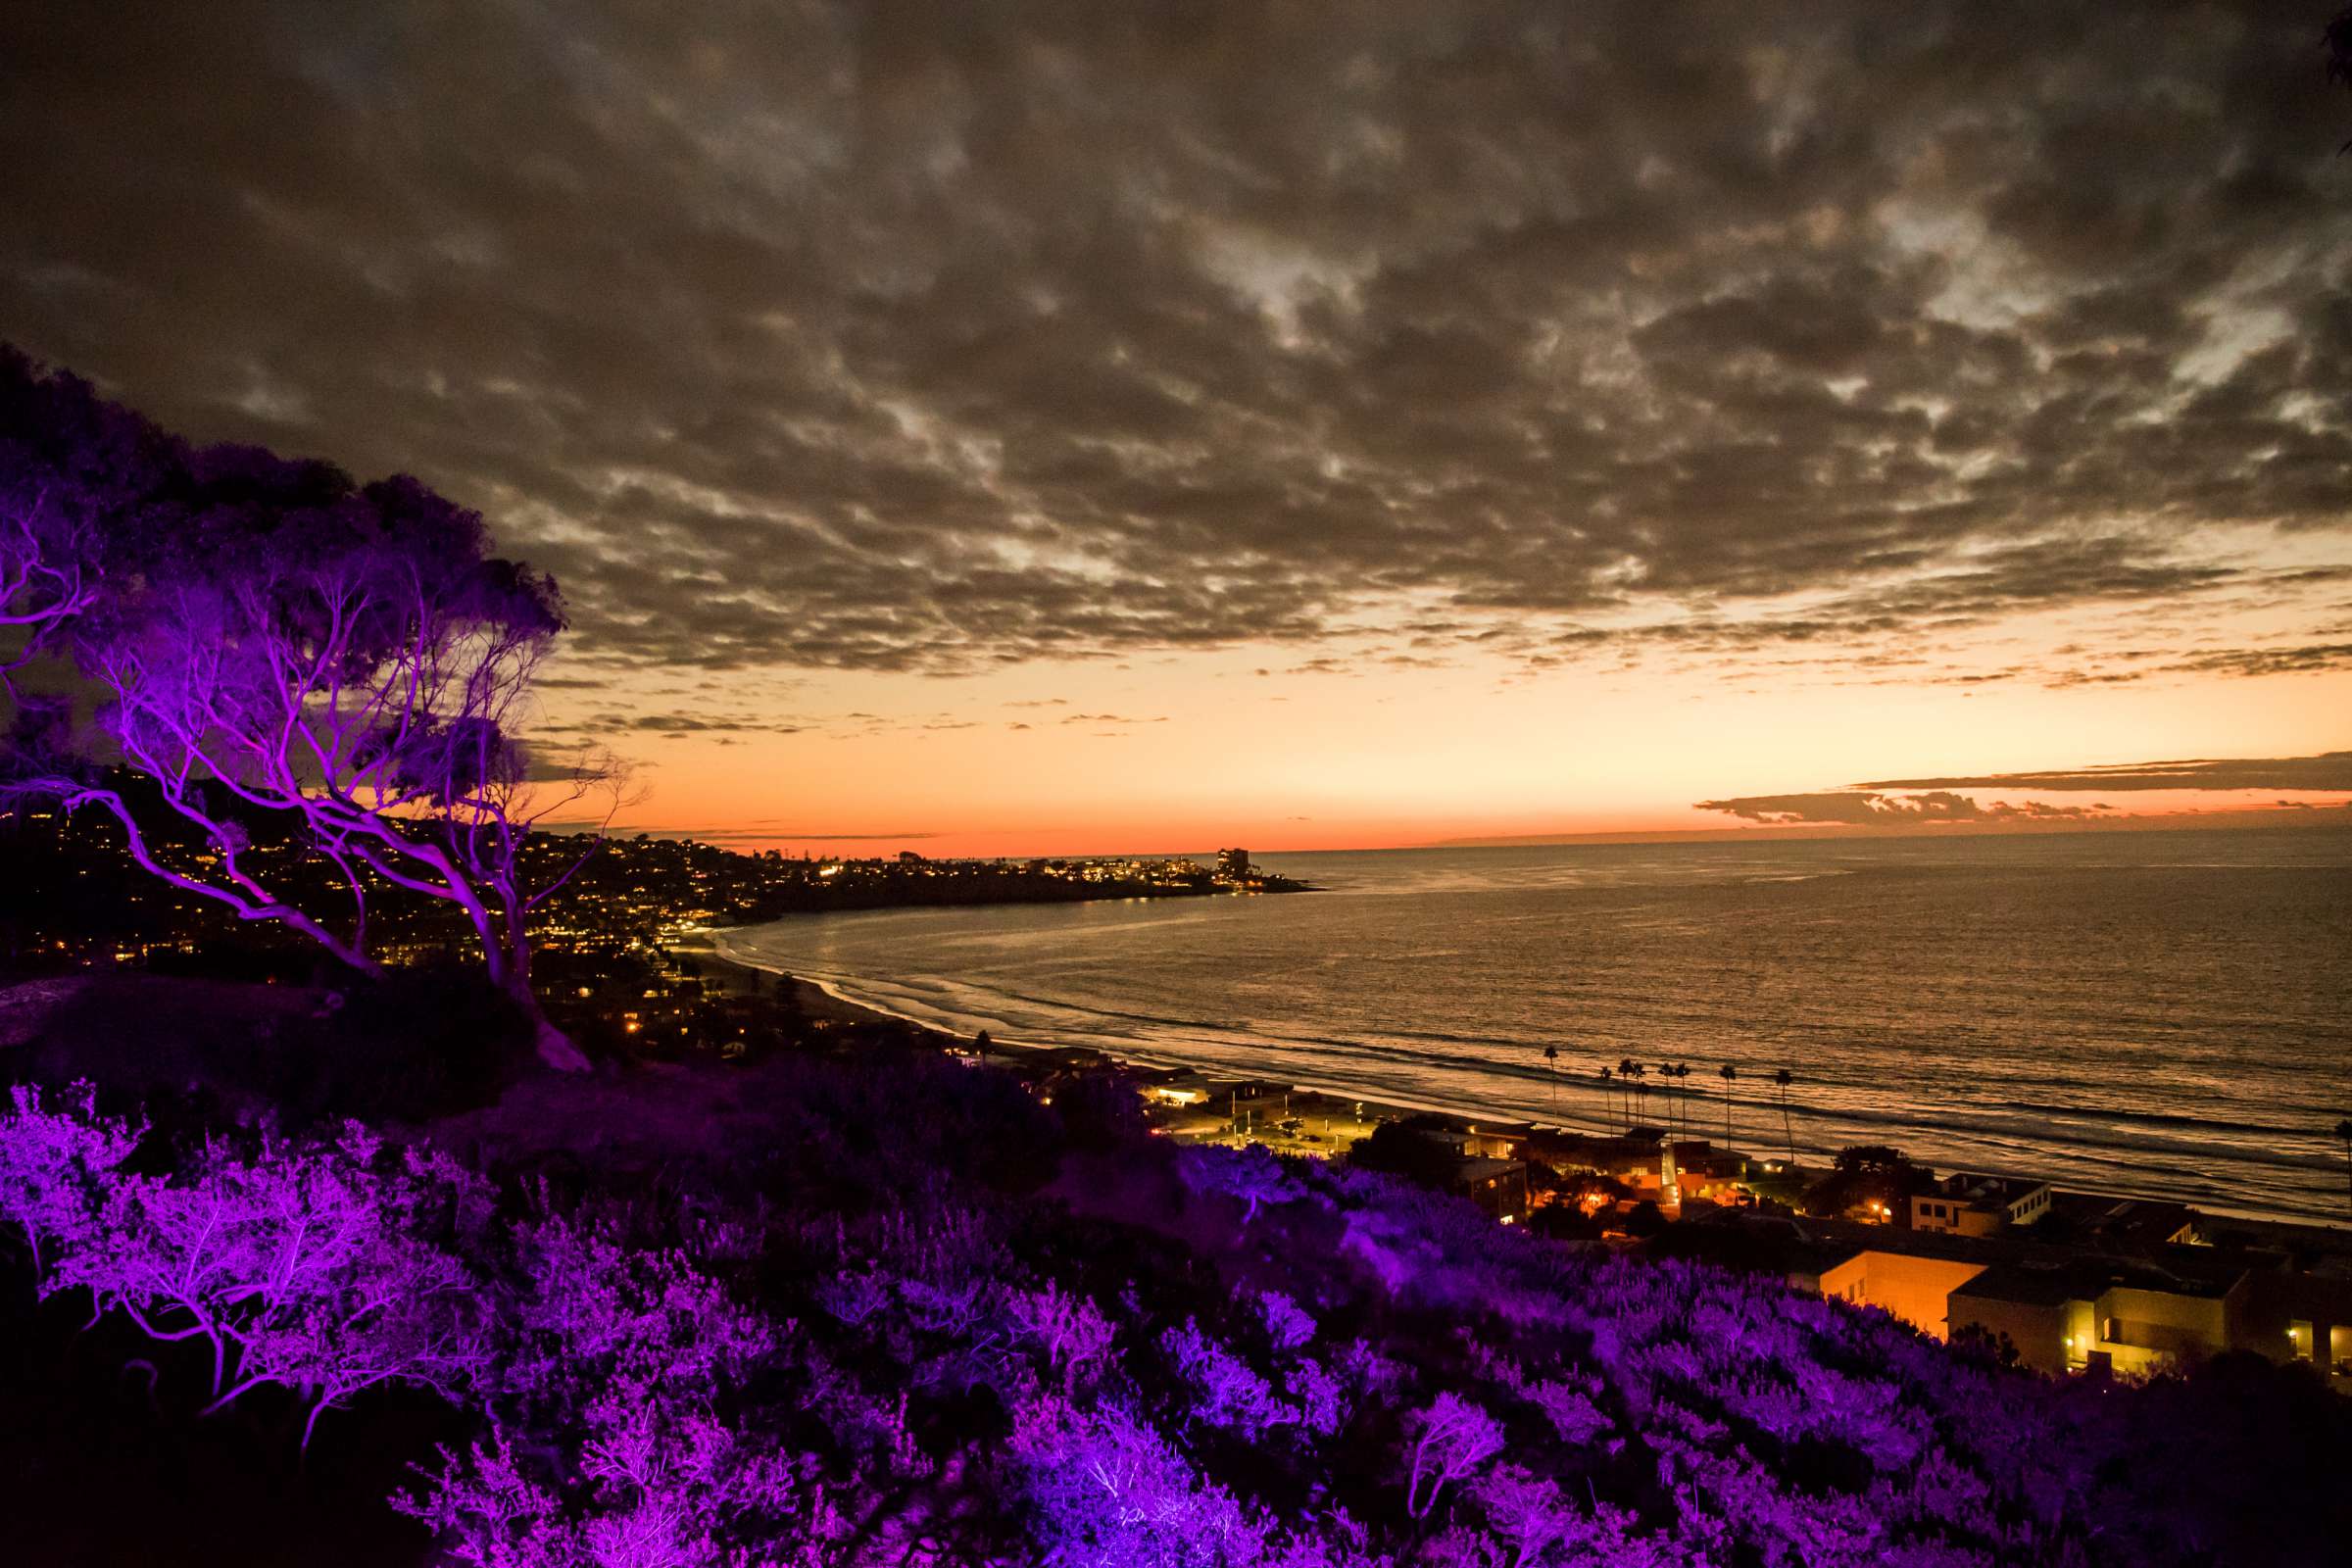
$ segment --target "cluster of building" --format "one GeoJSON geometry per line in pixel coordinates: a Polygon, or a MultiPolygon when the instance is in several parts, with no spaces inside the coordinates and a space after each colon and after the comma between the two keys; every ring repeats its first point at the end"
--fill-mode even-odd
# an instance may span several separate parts
{"type": "Polygon", "coordinates": [[[1200,888],[1210,877],[1196,860],[1180,858],[1139,858],[1130,857],[1066,859],[1033,859],[1020,864],[1027,875],[1055,878],[1091,885],[1114,884],[1132,888],[1184,891],[1200,888]]]}
{"type": "MultiPolygon", "coordinates": [[[[1513,1225],[1560,1205],[1618,1235],[1676,1220],[1676,1246],[1713,1247],[1825,1295],[1883,1309],[1938,1338],[1970,1338],[2036,1370],[2140,1372],[2174,1361],[2240,1350],[2309,1364],[2352,1392],[2352,1231],[2205,1216],[2180,1204],[2063,1191],[2026,1176],[1963,1172],[1823,1218],[1797,1213],[1813,1173],[1641,1124],[1604,1136],[1500,1121],[1410,1116],[1346,1097],[1177,1071],[1143,1075],[1153,1121],[1177,1138],[1264,1144],[1283,1152],[1328,1156],[1400,1120],[1419,1175],[1513,1225]]],[[[539,971],[553,1011],[575,1027],[600,1022],[648,1046],[743,1051],[780,1026],[774,1009],[732,988],[711,986],[673,951],[680,938],[707,924],[798,908],[1184,892],[1289,890],[1238,848],[1219,850],[1211,868],[1189,859],[930,860],[908,851],[891,859],[818,861],[642,836],[611,842],[573,873],[539,927],[539,971]]],[[[0,922],[0,960],[13,966],[220,964],[225,944],[250,961],[316,962],[316,955],[284,933],[238,923],[198,896],[170,887],[133,865],[111,822],[22,811],[0,857],[19,897],[0,922]]],[[[391,962],[421,962],[463,951],[469,937],[451,909],[424,900],[371,900],[370,947],[391,962]]],[[[240,859],[301,900],[329,898],[331,868],[290,844],[258,841],[240,859]]],[[[1111,1066],[1094,1052],[1025,1056],[1039,1092],[1111,1066]]],[[[531,845],[541,872],[561,871],[582,846],[554,838],[531,845]]],[[[186,868],[201,874],[208,856],[191,848],[186,868]]]]}
{"type": "Polygon", "coordinates": [[[1328,1156],[1369,1135],[1382,1119],[1382,1112],[1360,1101],[1282,1084],[1213,1077],[1192,1068],[1126,1072],[1138,1081],[1149,1113],[1157,1129],[1183,1141],[1263,1145],[1278,1152],[1328,1156]]]}
{"type": "Polygon", "coordinates": [[[1749,1256],[1778,1254],[1791,1283],[1860,1304],[1878,1306],[1938,1339],[1975,1339],[2020,1364],[2052,1374],[2099,1369],[2133,1374],[2236,1350],[2310,1364],[2341,1390],[2352,1393],[2352,1233],[2336,1228],[2208,1215],[2176,1202],[2064,1191],[2031,1178],[1959,1172],[1911,1197],[1908,1225],[1864,1225],[1849,1220],[1726,1212],[1711,1222],[1743,1232],[1749,1256]]]}
{"type": "MultiPolygon", "coordinates": [[[[1673,1248],[1782,1274],[1795,1287],[1886,1311],[1936,1338],[1978,1341],[1999,1357],[2050,1374],[2105,1370],[2131,1375],[2236,1350],[2309,1364],[2340,1390],[2352,1393],[2352,1230],[2207,1215],[2178,1202],[2067,1191],[2031,1177],[1978,1172],[1950,1173],[1894,1201],[1860,1200],[1834,1217],[1808,1217],[1797,1210],[1827,1173],[1752,1156],[1645,1125],[1602,1136],[1502,1121],[1414,1115],[1401,1123],[1427,1151],[1424,1180],[1475,1202],[1501,1223],[1524,1223],[1553,1205],[1571,1205],[1622,1243],[1643,1229],[1627,1221],[1648,1204],[1656,1222],[1674,1222],[1673,1248]]],[[[1146,1075],[1144,1094],[1161,1130],[1191,1140],[1264,1144],[1280,1152],[1337,1153],[1401,1113],[1329,1095],[1215,1079],[1187,1070],[1146,1075]]]]}
{"type": "MultiPolygon", "coordinates": [[[[563,882],[534,924],[541,952],[650,956],[703,925],[830,909],[1290,890],[1299,885],[1254,868],[1246,850],[1221,850],[1211,867],[1190,858],[931,859],[911,851],[865,859],[736,852],[694,841],[638,834],[591,845],[577,837],[538,833],[525,842],[522,882],[533,887],[563,882]]],[[[133,862],[120,825],[96,808],[70,814],[36,803],[0,815],[0,877],[23,895],[0,910],[0,964],[23,969],[174,964],[216,972],[265,970],[293,977],[317,960],[316,949],[275,922],[241,922],[219,903],[157,878],[133,862]]],[[[418,965],[466,955],[471,931],[455,906],[368,879],[368,946],[384,962],[418,965]]],[[[238,866],[291,905],[346,927],[357,908],[342,870],[273,821],[256,823],[238,866]]],[[[149,837],[156,854],[174,869],[199,879],[223,874],[218,853],[198,840],[159,829],[149,837]]]]}

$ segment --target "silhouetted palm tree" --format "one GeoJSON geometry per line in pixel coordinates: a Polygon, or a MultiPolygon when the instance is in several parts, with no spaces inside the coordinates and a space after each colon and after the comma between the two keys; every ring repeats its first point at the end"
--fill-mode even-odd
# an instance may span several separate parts
{"type": "Polygon", "coordinates": [[[1657,1069],[1666,1102],[1666,1116],[1669,1126],[1669,1137],[1676,1136],[1679,1125],[1676,1102],[1674,1096],[1674,1066],[1668,1062],[1660,1062],[1657,1069]]]}
{"type": "Polygon", "coordinates": [[[1719,1076],[1725,1081],[1725,1148],[1728,1152],[1732,1143],[1733,1086],[1738,1075],[1735,1066],[1727,1062],[1719,1068],[1719,1076]]]}
{"type": "Polygon", "coordinates": [[[1617,1100],[1612,1069],[1603,1064],[1597,1071],[1609,1102],[1608,1114],[1613,1127],[1617,1121],[1617,1100]]]}
{"type": "Polygon", "coordinates": [[[2352,1117],[2338,1121],[2334,1130],[2336,1135],[2344,1143],[2347,1164],[2347,1187],[2348,1204],[2352,1204],[2352,1117]]]}
{"type": "Polygon", "coordinates": [[[1774,1081],[1780,1093],[1781,1106],[1784,1113],[1784,1127],[1789,1164],[1794,1166],[1793,1139],[1790,1125],[1788,1095],[1793,1078],[1789,1070],[1784,1067],[1775,1072],[1774,1081]]]}
{"type": "Polygon", "coordinates": [[[1543,1054],[1546,1062],[1547,1076],[1550,1081],[1551,1100],[1555,1112],[1557,1107],[1557,1061],[1559,1054],[1556,1046],[1546,1045],[1544,1049],[1543,1054]]]}

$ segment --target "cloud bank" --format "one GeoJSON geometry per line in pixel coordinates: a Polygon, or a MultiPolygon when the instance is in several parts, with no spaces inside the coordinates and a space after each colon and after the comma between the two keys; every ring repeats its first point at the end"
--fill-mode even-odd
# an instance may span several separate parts
{"type": "Polygon", "coordinates": [[[2082,819],[2106,813],[2111,808],[2100,806],[2072,808],[2034,803],[1982,805],[1973,798],[1945,791],[1934,791],[1914,796],[1892,796],[1870,791],[1833,791],[1696,802],[1696,809],[1719,811],[1751,821],[1773,825],[1842,825],[1880,827],[1944,823],[1981,823],[2082,819]]]}
{"type": "MultiPolygon", "coordinates": [[[[1735,798],[1694,803],[1694,808],[1770,825],[1840,825],[1874,827],[1943,823],[2009,823],[2091,818],[2113,814],[2118,808],[2105,802],[2077,807],[2031,801],[1983,803],[1959,790],[2123,793],[2188,790],[2205,791],[2286,790],[2352,793],[2352,752],[2332,752],[2302,758],[2200,760],[2107,765],[2071,769],[1876,781],[1831,791],[1735,798]]],[[[2289,807],[2313,803],[2279,800],[2275,806],[2289,807]]]]}
{"type": "Polygon", "coordinates": [[[0,35],[0,331],[183,427],[420,475],[475,506],[566,584],[586,648],[616,664],[971,671],[1023,661],[1368,635],[1398,659],[1484,647],[1541,665],[1620,655],[1916,650],[1959,629],[2057,608],[2134,605],[2191,620],[2260,601],[2275,630],[2157,653],[2095,645],[2035,679],[2136,679],[2191,657],[2209,674],[2345,667],[2342,582],[2299,572],[2344,548],[2352,437],[2352,168],[2306,10],[2223,6],[1661,7],[1393,1],[1334,13],[1270,6],[402,4],[321,9],[227,0],[127,11],[95,27],[73,7],[10,7],[0,35]]]}
{"type": "Polygon", "coordinates": [[[2247,790],[2352,791],[2352,751],[2339,751],[2299,758],[2200,760],[2112,765],[2079,769],[1881,781],[1856,786],[1865,790],[1945,790],[1975,787],[2027,789],[2040,791],[2247,790]]]}

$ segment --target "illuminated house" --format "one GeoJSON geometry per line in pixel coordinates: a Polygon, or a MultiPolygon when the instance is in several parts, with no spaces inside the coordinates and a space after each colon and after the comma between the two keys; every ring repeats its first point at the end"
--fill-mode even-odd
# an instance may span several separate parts
{"type": "MultiPolygon", "coordinates": [[[[1979,1238],[1950,1231],[1910,1232],[1829,1220],[1737,1219],[1729,1215],[1714,1230],[1746,1238],[1754,1259],[1775,1255],[1789,1284],[1857,1305],[1877,1307],[1940,1340],[1977,1334],[2014,1348],[2019,1364],[2054,1375],[2100,1366],[2133,1374],[2232,1350],[2250,1350],[2278,1362],[2303,1354],[2289,1327],[2306,1322],[2312,1344],[2321,1341],[2321,1316],[2290,1315],[2292,1302],[2318,1302],[2326,1288],[2314,1276],[2212,1249],[2165,1246],[2137,1257],[2082,1251],[2034,1241],[2027,1233],[1979,1238]]],[[[2326,1338],[2332,1348],[2335,1318],[2328,1318],[2326,1338]]]]}
{"type": "Polygon", "coordinates": [[[1911,1226],[1916,1231],[1951,1233],[1969,1236],[1990,1236],[2011,1228],[2032,1225],[2049,1211],[2052,1190],[2047,1183],[2022,1178],[1959,1172],[1936,1183],[1934,1188],[1911,1198],[1911,1226]]]}
{"type": "Polygon", "coordinates": [[[2142,1373],[2238,1348],[2267,1349],[2276,1360],[2278,1347],[2261,1345],[2248,1309],[2253,1278],[2242,1269],[2226,1267],[2185,1273],[2169,1270],[2116,1268],[2105,1260],[2087,1259],[2078,1264],[2043,1267],[2004,1264],[1985,1269],[1950,1294],[1950,1332],[1974,1329],[2015,1348],[2020,1364],[2048,1373],[2064,1373],[2102,1363],[2124,1373],[2142,1373]]]}
{"type": "Polygon", "coordinates": [[[2257,1269],[2255,1279],[2258,1348],[2272,1357],[2306,1363],[2327,1378],[2338,1392],[2352,1394],[2352,1233],[2336,1227],[2199,1215],[2197,1233],[2213,1243],[2214,1250],[2238,1256],[2257,1269]]]}
{"type": "Polygon", "coordinates": [[[1858,1250],[1819,1270],[1811,1279],[1797,1281],[1819,1290],[1824,1295],[1856,1304],[1878,1307],[1938,1339],[1949,1338],[1951,1303],[1956,1292],[1987,1271],[1983,1261],[1871,1248],[1858,1250]]]}
{"type": "Polygon", "coordinates": [[[2276,1301],[2276,1310],[2287,1316],[2286,1342],[2290,1358],[2314,1365],[2341,1393],[2352,1393],[2352,1260],[2339,1256],[2322,1260],[2309,1271],[2282,1272],[2275,1281],[2265,1281],[2267,1303],[2276,1301]]]}
{"type": "Polygon", "coordinates": [[[1520,1157],[1538,1160],[1559,1172],[1593,1172],[1639,1186],[1657,1187],[1666,1134],[1662,1128],[1639,1124],[1621,1135],[1596,1136],[1552,1129],[1533,1132],[1518,1141],[1513,1151],[1520,1157]]]}
{"type": "Polygon", "coordinates": [[[1506,1159],[1517,1157],[1531,1130],[1511,1123],[1465,1123],[1460,1126],[1436,1126],[1420,1129],[1420,1136],[1465,1158],[1506,1159]]]}
{"type": "Polygon", "coordinates": [[[1472,1157],[1461,1160],[1453,1170],[1447,1190],[1467,1198],[1494,1218],[1509,1225],[1525,1219],[1530,1205],[1526,1164],[1517,1160],[1490,1157],[1472,1157]]]}

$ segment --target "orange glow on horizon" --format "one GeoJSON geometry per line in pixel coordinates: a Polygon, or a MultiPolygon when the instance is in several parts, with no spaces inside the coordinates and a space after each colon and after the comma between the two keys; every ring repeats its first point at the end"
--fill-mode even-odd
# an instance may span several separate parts
{"type": "MultiPolygon", "coordinates": [[[[1339,673],[1279,665],[1276,650],[1239,647],[1123,662],[1028,663],[962,679],[838,671],[788,677],[713,676],[689,689],[620,678],[553,719],[620,746],[643,763],[643,793],[614,826],[799,854],[1012,858],[1200,852],[1235,843],[1262,853],[1425,846],[1452,841],[1690,834],[1763,836],[1791,832],[1697,808],[1698,802],[1841,791],[1873,779],[1996,776],[2181,759],[2287,759],[2352,747],[2352,670],[2074,685],[1936,681],[1936,665],[1901,680],[1851,680],[1832,667],[1799,676],[1716,661],[1531,672],[1502,659],[1339,673]],[[662,733],[612,727],[642,713],[692,717],[662,733]]],[[[1956,791],[1979,807],[2108,808],[2086,822],[1990,821],[1933,825],[1934,832],[2037,831],[2145,817],[2144,826],[2305,821],[2352,797],[2323,790],[2026,790],[1984,786],[1956,791]]],[[[1897,831],[1874,826],[1794,830],[1821,834],[1897,831]]]]}

